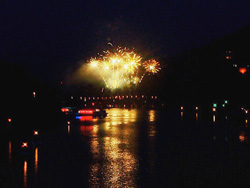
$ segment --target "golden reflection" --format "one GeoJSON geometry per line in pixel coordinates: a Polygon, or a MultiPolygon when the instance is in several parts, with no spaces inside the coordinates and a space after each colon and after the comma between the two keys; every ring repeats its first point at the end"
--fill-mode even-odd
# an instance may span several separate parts
{"type": "Polygon", "coordinates": [[[23,171],[24,183],[24,187],[27,187],[27,161],[25,160],[24,162],[23,171]]]}
{"type": "Polygon", "coordinates": [[[37,174],[38,170],[38,149],[36,146],[35,151],[35,174],[37,174]]]}
{"type": "Polygon", "coordinates": [[[151,110],[148,112],[149,116],[149,120],[150,122],[155,121],[155,110],[151,110]]]}
{"type": "Polygon", "coordinates": [[[70,134],[70,125],[68,125],[67,130],[68,130],[68,134],[70,134]]]}
{"type": "Polygon", "coordinates": [[[213,122],[217,121],[216,120],[216,116],[214,114],[213,116],[213,122]]]}
{"type": "MultiPolygon", "coordinates": [[[[156,133],[155,125],[151,125],[153,124],[149,125],[149,132],[148,132],[150,137],[154,137],[156,133]]],[[[147,113],[149,114],[149,120],[150,122],[154,122],[155,120],[155,115],[156,111],[155,110],[151,110],[147,113]]]]}
{"type": "Polygon", "coordinates": [[[196,120],[198,120],[198,112],[196,112],[196,120]]]}
{"type": "Polygon", "coordinates": [[[136,187],[136,181],[134,175],[138,168],[135,155],[137,150],[134,139],[135,136],[129,127],[132,126],[128,123],[137,118],[137,114],[136,110],[118,109],[109,109],[108,112],[108,116],[102,126],[93,128],[92,134],[92,138],[90,142],[92,157],[92,163],[90,167],[90,187],[136,187]],[[126,121],[128,124],[124,127],[126,121]]]}
{"type": "Polygon", "coordinates": [[[181,112],[181,119],[183,119],[183,112],[181,112]]]}

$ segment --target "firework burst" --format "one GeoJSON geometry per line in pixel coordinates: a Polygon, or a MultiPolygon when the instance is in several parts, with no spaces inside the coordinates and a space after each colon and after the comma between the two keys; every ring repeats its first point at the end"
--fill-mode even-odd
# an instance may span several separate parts
{"type": "Polygon", "coordinates": [[[154,74],[158,73],[161,68],[160,67],[159,61],[158,63],[155,59],[150,59],[152,60],[145,61],[143,64],[144,67],[147,73],[148,72],[154,74]]]}
{"type": "Polygon", "coordinates": [[[148,72],[152,72],[153,74],[157,73],[160,69],[158,61],[152,60],[147,61],[142,65],[141,61],[142,57],[134,52],[134,50],[130,50],[126,47],[124,48],[118,47],[112,52],[108,50],[103,52],[102,54],[98,54],[98,57],[91,58],[88,62],[89,66],[97,72],[102,78],[107,88],[114,89],[120,88],[131,85],[136,85],[141,82],[141,78],[145,75],[145,71],[148,72]],[[143,71],[141,70],[146,69],[143,71]]]}

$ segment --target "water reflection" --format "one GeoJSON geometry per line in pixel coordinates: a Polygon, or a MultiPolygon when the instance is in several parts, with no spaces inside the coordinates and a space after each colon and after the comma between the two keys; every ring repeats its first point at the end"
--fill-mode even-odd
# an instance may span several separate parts
{"type": "Polygon", "coordinates": [[[92,158],[92,162],[90,166],[90,181],[91,187],[135,187],[136,185],[135,174],[138,168],[135,154],[136,154],[137,143],[134,141],[135,137],[134,132],[130,127],[132,122],[136,121],[137,117],[137,110],[111,109],[108,111],[108,115],[105,119],[105,122],[98,125],[93,126],[93,130],[91,132],[91,136],[92,138],[90,143],[91,149],[92,158]]]}
{"type": "Polygon", "coordinates": [[[67,129],[68,134],[70,134],[70,124],[69,126],[68,124],[67,129]]]}
{"type": "Polygon", "coordinates": [[[23,169],[23,179],[24,177],[23,181],[24,179],[24,187],[26,188],[27,186],[27,162],[25,159],[23,169]]]}
{"type": "Polygon", "coordinates": [[[93,130],[93,126],[89,125],[90,126],[82,126],[84,125],[80,126],[80,130],[82,135],[89,136],[93,130]]]}
{"type": "Polygon", "coordinates": [[[38,149],[36,146],[35,151],[34,159],[35,161],[35,173],[37,176],[38,168],[38,149]]]}
{"type": "Polygon", "coordinates": [[[8,149],[9,159],[9,164],[11,164],[11,160],[12,156],[11,158],[12,152],[12,144],[10,140],[9,142],[9,143],[8,147],[9,145],[8,149]]]}
{"type": "Polygon", "coordinates": [[[213,115],[213,122],[216,122],[216,115],[213,115]]]}
{"type": "Polygon", "coordinates": [[[148,112],[149,116],[149,120],[150,122],[155,121],[155,110],[151,110],[148,112]]]}

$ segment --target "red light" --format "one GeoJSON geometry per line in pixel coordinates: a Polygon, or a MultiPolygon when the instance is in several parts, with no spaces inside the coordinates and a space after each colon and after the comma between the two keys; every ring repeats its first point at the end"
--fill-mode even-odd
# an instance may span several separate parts
{"type": "Polygon", "coordinates": [[[38,131],[34,131],[34,135],[39,135],[38,131]]]}
{"type": "Polygon", "coordinates": [[[69,109],[67,108],[61,108],[61,111],[64,112],[69,112],[69,109]]]}
{"type": "Polygon", "coordinates": [[[216,108],[213,108],[213,112],[216,112],[216,108]]]}
{"type": "Polygon", "coordinates": [[[12,121],[10,117],[8,120],[8,122],[11,122],[12,121]]]}
{"type": "Polygon", "coordinates": [[[81,114],[93,114],[93,110],[79,110],[78,113],[81,114]]]}
{"type": "Polygon", "coordinates": [[[242,74],[245,74],[247,71],[247,69],[245,68],[239,68],[239,72],[242,74]]]}
{"type": "Polygon", "coordinates": [[[92,121],[93,120],[93,116],[81,116],[79,120],[82,121],[92,121]]]}

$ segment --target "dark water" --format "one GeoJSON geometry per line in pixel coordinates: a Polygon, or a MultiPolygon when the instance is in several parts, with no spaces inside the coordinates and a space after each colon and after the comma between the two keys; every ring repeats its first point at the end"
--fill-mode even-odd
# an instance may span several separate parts
{"type": "Polygon", "coordinates": [[[20,155],[18,142],[16,138],[8,137],[1,144],[2,155],[1,164],[1,187],[109,187],[246,187],[250,186],[250,148],[248,142],[249,132],[246,121],[232,122],[225,120],[219,120],[215,117],[203,118],[203,114],[196,113],[182,114],[178,112],[171,112],[151,110],[119,109],[107,109],[108,115],[105,119],[96,119],[86,118],[81,122],[69,118],[62,121],[60,129],[43,132],[39,135],[41,143],[30,148],[30,153],[25,156],[20,155]]]}

